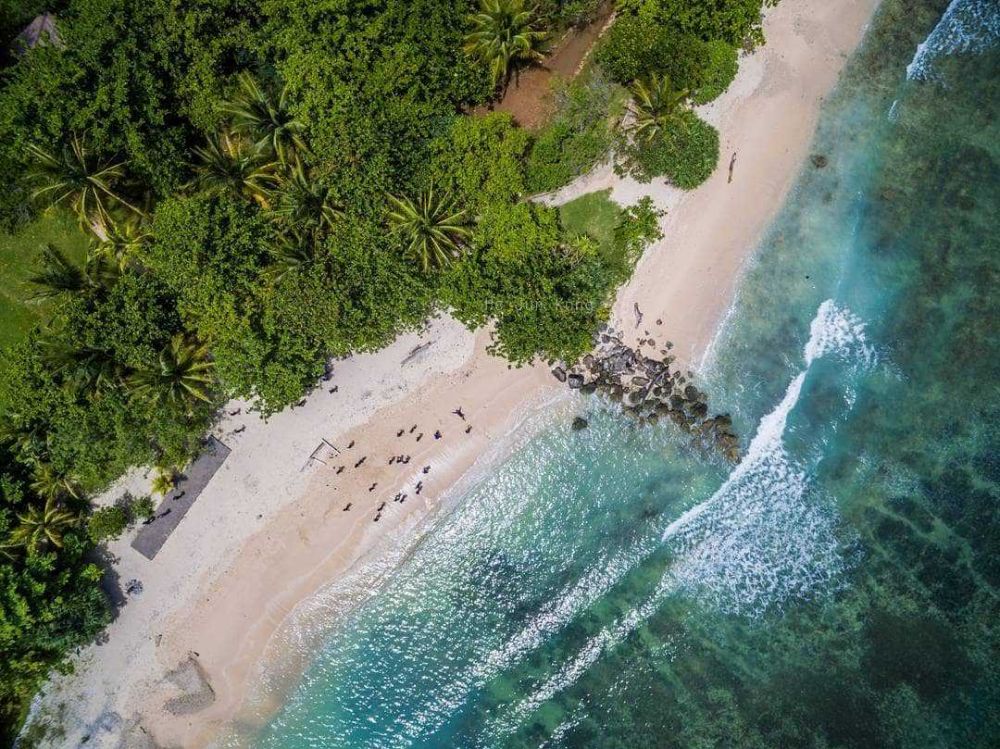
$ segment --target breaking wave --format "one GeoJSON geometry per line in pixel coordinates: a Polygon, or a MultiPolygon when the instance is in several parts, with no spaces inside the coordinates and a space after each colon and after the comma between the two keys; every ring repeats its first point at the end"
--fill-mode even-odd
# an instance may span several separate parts
{"type": "Polygon", "coordinates": [[[939,22],[925,40],[918,47],[906,70],[908,80],[929,80],[934,78],[933,65],[938,56],[960,53],[979,53],[997,44],[1000,39],[1000,4],[993,0],[952,0],[939,22]]]}
{"type": "MultiPolygon", "coordinates": [[[[810,478],[822,454],[817,450],[806,460],[791,458],[783,444],[789,415],[797,404],[810,367],[820,358],[832,356],[853,369],[869,369],[877,359],[874,349],[866,342],[863,322],[848,310],[828,300],[820,306],[810,328],[810,337],[804,348],[805,367],[791,380],[780,403],[761,420],[744,460],[711,498],[689,510],[668,526],[662,538],[675,549],[678,557],[669,574],[678,588],[706,598],[725,611],[753,616],[792,598],[807,598],[813,590],[830,587],[842,570],[842,539],[838,538],[835,509],[812,492],[810,478]]],[[[849,394],[845,393],[845,405],[849,405],[849,394]]]]}
{"type": "MultiPolygon", "coordinates": [[[[791,380],[780,403],[761,420],[743,461],[711,498],[684,513],[667,527],[661,538],[677,556],[652,596],[589,639],[575,655],[525,699],[491,723],[486,732],[494,736],[512,733],[539,707],[576,682],[609,649],[618,645],[654,614],[668,594],[684,592],[732,613],[753,616],[793,598],[806,599],[817,590],[834,590],[845,564],[843,556],[844,539],[838,537],[836,509],[822,498],[812,497],[810,477],[822,454],[817,450],[809,463],[791,458],[783,444],[789,416],[798,402],[810,368],[820,358],[832,358],[853,371],[869,370],[877,361],[876,351],[866,342],[864,322],[847,309],[828,300],[820,304],[803,351],[805,367],[791,380]]],[[[850,405],[848,394],[844,394],[845,407],[850,405]]]]}

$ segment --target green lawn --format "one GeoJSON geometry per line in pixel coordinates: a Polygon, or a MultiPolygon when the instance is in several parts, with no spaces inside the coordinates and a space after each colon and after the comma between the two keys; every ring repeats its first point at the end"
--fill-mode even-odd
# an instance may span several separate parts
{"type": "Polygon", "coordinates": [[[43,215],[14,235],[0,233],[0,348],[4,348],[21,339],[35,324],[44,320],[49,312],[48,305],[27,301],[33,291],[27,280],[37,267],[42,250],[49,243],[56,245],[74,259],[81,262],[85,259],[88,243],[87,236],[79,229],[74,217],[67,212],[53,211],[43,215]]]}
{"type": "Polygon", "coordinates": [[[610,197],[610,189],[586,194],[567,203],[560,207],[560,218],[563,226],[570,234],[585,234],[591,236],[603,248],[609,248],[612,243],[614,230],[620,218],[621,208],[610,197]]]}

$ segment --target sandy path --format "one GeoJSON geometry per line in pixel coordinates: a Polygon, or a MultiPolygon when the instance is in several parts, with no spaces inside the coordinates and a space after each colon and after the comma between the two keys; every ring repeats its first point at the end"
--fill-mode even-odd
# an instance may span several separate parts
{"type": "MultiPolygon", "coordinates": [[[[82,650],[75,675],[55,678],[38,704],[39,713],[58,717],[66,733],[51,746],[78,746],[85,735],[88,747],[116,747],[124,735],[133,746],[201,746],[212,730],[237,712],[269,640],[290,611],[395,531],[426,516],[438,496],[521,418],[528,407],[556,387],[544,366],[513,370],[485,353],[485,333],[475,337],[447,317],[434,321],[424,335],[408,334],[377,354],[355,357],[336,366],[337,393],[319,387],[302,407],[278,414],[266,423],[245,414],[225,419],[217,435],[234,450],[153,563],[134,552],[124,540],[113,546],[121,579],[140,578],[145,592],[131,600],[108,630],[106,642],[82,650]],[[161,708],[178,690],[163,683],[163,674],[196,653],[216,696],[207,710],[178,718],[161,708]],[[326,439],[342,451],[341,459],[309,464],[308,457],[326,439]],[[461,405],[474,429],[468,436],[451,410],[461,405]],[[389,466],[388,457],[401,453],[413,456],[407,467],[389,466]],[[419,444],[407,429],[416,422],[425,435],[419,444]],[[419,502],[411,487],[423,477],[425,488],[419,502]],[[391,501],[399,490],[411,495],[403,505],[391,501]],[[381,502],[388,502],[379,523],[372,521],[381,502]],[[148,733],[129,729],[140,718],[148,733]],[[357,470],[352,467],[361,454],[369,457],[357,470]],[[411,358],[415,346],[432,342],[411,358]],[[347,465],[339,476],[331,466],[347,465]]],[[[686,195],[660,184],[639,185],[600,168],[551,198],[555,203],[594,189],[610,188],[618,201],[629,204],[645,193],[670,212],[663,221],[665,238],[645,254],[632,281],[621,292],[614,309],[622,329],[671,338],[683,360],[698,362],[731,301],[743,263],[784,199],[807,153],[822,99],[831,90],[846,58],[859,41],[878,0],[787,0],[768,13],[765,26],[769,44],[744,61],[732,89],[701,113],[720,128],[723,153],[718,172],[700,189],[686,195]],[[645,316],[644,326],[634,329],[633,305],[638,303],[645,316]],[[726,182],[731,153],[737,152],[733,183],[726,182]]],[[[143,476],[124,478],[119,488],[143,486],[143,476]]]]}

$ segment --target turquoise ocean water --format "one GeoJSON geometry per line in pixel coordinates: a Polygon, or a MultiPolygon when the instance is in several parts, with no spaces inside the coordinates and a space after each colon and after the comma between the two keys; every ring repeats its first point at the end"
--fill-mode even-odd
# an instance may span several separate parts
{"type": "Polygon", "coordinates": [[[602,400],[581,398],[571,409],[590,418],[590,428],[574,433],[562,411],[465,492],[381,583],[355,581],[354,606],[310,634],[306,670],[267,725],[243,743],[268,749],[420,747],[698,747],[1000,747],[1000,443],[998,439],[1000,215],[1000,3],[991,0],[887,0],[824,112],[812,151],[828,158],[823,169],[807,163],[796,189],[763,241],[703,370],[714,408],[732,412],[747,453],[736,469],[691,450],[670,425],[639,428],[602,400]]]}

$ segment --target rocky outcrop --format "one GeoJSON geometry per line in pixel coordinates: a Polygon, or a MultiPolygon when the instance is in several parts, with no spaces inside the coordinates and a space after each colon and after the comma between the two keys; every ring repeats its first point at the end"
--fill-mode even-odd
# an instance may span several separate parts
{"type": "MultiPolygon", "coordinates": [[[[676,359],[668,353],[672,346],[668,341],[659,349],[661,357],[650,356],[626,345],[614,329],[606,327],[596,337],[594,351],[566,370],[558,366],[552,372],[560,381],[585,394],[600,392],[621,405],[625,413],[635,417],[642,423],[654,423],[661,419],[668,419],[690,435],[704,449],[717,451],[729,461],[735,463],[741,459],[740,443],[728,414],[709,415],[707,396],[689,381],[690,373],[686,376],[670,367],[676,359]]],[[[645,339],[639,345],[653,345],[652,339],[645,339]]]]}

